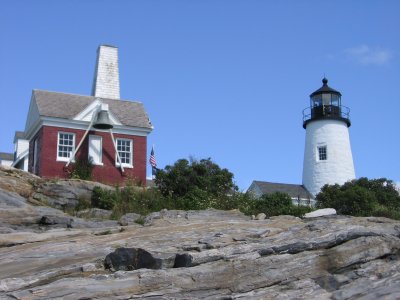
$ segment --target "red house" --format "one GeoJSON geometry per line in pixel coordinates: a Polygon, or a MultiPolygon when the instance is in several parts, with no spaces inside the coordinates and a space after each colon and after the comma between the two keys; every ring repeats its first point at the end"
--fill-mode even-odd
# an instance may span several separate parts
{"type": "Polygon", "coordinates": [[[29,142],[29,171],[42,177],[57,177],[64,178],[68,176],[75,159],[91,159],[94,165],[91,177],[96,181],[113,184],[123,184],[127,179],[142,183],[146,183],[147,136],[153,128],[142,103],[120,99],[119,85],[118,50],[115,46],[101,45],[98,50],[98,54],[92,96],[86,96],[39,90],[33,90],[25,130],[25,137],[29,142]]]}

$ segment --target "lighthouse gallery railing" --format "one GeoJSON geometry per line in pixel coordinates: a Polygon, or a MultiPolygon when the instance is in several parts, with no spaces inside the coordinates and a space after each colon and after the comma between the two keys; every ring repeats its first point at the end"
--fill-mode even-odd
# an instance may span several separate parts
{"type": "Polygon", "coordinates": [[[335,119],[335,118],[344,119],[350,121],[350,110],[349,108],[345,106],[326,105],[322,105],[320,106],[308,107],[303,110],[303,123],[304,123],[312,119],[332,118],[335,119]]]}

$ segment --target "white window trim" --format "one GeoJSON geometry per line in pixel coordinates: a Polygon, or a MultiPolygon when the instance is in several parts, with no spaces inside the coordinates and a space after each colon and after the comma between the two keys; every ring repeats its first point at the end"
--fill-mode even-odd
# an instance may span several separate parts
{"type": "Polygon", "coordinates": [[[317,162],[326,162],[328,159],[328,148],[326,144],[321,144],[317,146],[316,157],[317,162]],[[320,157],[319,151],[321,151],[318,149],[325,147],[326,149],[326,158],[325,160],[321,160],[320,157]]]}
{"type": "Polygon", "coordinates": [[[33,173],[37,175],[38,156],[38,138],[36,138],[34,139],[33,152],[33,173]]]}
{"type": "Polygon", "coordinates": [[[103,140],[102,136],[98,135],[89,135],[88,153],[88,159],[90,156],[89,157],[90,147],[90,140],[94,138],[96,138],[100,140],[100,162],[98,162],[92,161],[93,165],[98,165],[103,166],[104,164],[102,159],[103,157],[103,140]]]}
{"type": "MultiPolygon", "coordinates": [[[[72,134],[73,138],[73,142],[71,155],[72,154],[73,154],[75,150],[75,143],[76,139],[75,137],[75,133],[69,132],[59,131],[57,134],[57,142],[56,157],[56,161],[68,162],[70,159],[70,157],[59,157],[58,152],[59,154],[59,149],[60,143],[59,145],[60,138],[60,134],[72,134]]],[[[75,158],[71,161],[73,162],[75,159],[75,158]]]]}
{"type": "MultiPolygon", "coordinates": [[[[118,151],[118,142],[120,140],[129,141],[131,145],[130,158],[131,164],[122,163],[122,167],[127,168],[133,168],[133,141],[132,139],[120,138],[116,138],[115,141],[115,149],[117,149],[116,151],[118,151]]],[[[118,162],[117,152],[115,155],[115,166],[119,167],[120,165],[119,160],[118,162]]]]}

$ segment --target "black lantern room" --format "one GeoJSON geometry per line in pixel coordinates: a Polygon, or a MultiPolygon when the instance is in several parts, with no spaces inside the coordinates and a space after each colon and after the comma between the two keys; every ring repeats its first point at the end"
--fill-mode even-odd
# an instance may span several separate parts
{"type": "Polygon", "coordinates": [[[322,79],[323,86],[314,92],[310,96],[310,107],[303,110],[303,126],[305,129],[308,123],[315,120],[330,119],[342,120],[346,123],[349,128],[351,124],[349,117],[350,110],[346,107],[341,105],[341,93],[335,90],[328,86],[328,80],[325,78],[322,79]]]}

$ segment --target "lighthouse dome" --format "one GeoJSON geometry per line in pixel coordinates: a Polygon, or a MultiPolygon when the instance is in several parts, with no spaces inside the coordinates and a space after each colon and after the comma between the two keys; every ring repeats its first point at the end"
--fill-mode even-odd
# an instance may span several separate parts
{"type": "Polygon", "coordinates": [[[328,86],[328,79],[324,77],[322,80],[323,86],[317,90],[313,92],[310,96],[311,97],[313,97],[317,95],[324,94],[329,94],[327,93],[334,94],[340,96],[341,96],[341,93],[338,91],[328,86]]]}

